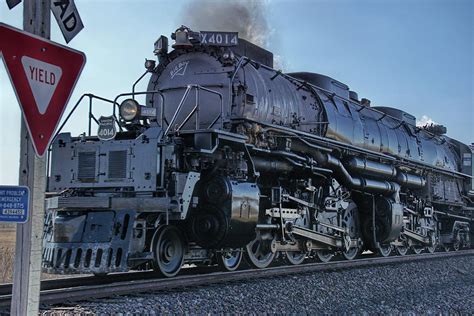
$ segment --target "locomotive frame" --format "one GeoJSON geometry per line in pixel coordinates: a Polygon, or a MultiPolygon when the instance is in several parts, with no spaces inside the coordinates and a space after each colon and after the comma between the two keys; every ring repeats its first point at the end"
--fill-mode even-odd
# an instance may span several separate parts
{"type": "Polygon", "coordinates": [[[88,94],[81,97],[61,127],[52,145],[43,256],[43,269],[51,273],[92,273],[100,275],[112,272],[154,268],[167,277],[176,276],[184,263],[219,264],[226,270],[236,270],[245,255],[248,263],[257,268],[268,267],[278,255],[292,265],[314,257],[326,262],[339,253],[350,261],[367,249],[387,257],[394,249],[399,255],[426,250],[433,252],[440,246],[455,250],[470,246],[472,236],[473,204],[472,171],[464,158],[472,154],[468,146],[432,131],[414,126],[414,117],[394,108],[373,108],[343,84],[329,77],[308,73],[285,74],[272,68],[271,53],[241,39],[238,47],[200,45],[198,33],[182,26],[174,34],[174,50],[168,54],[166,38],[162,36],[154,47],[160,63],[146,62],[147,71],[134,83],[131,93],[124,93],[111,100],[88,94]],[[111,140],[102,140],[92,134],[91,121],[99,122],[92,113],[94,99],[112,104],[112,116],[121,131],[111,140]],[[59,133],[80,103],[85,97],[89,97],[89,133],[74,138],[68,133],[59,133]],[[135,92],[135,86],[147,74],[152,74],[147,91],[135,92]],[[146,105],[140,105],[134,98],[139,95],[147,96],[146,105]]]}

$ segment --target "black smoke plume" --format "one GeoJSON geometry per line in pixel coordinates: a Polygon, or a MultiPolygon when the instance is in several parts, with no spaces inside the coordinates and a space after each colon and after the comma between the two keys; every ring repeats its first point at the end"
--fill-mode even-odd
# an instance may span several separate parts
{"type": "Polygon", "coordinates": [[[271,32],[267,22],[265,13],[267,6],[266,1],[250,0],[198,0],[191,2],[184,8],[180,23],[187,26],[196,31],[227,31],[238,32],[240,37],[262,47],[268,47],[268,41],[271,32]]]}

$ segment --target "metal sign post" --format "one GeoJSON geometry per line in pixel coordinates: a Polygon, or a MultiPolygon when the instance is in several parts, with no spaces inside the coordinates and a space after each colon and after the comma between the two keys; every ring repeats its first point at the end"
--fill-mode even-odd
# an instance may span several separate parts
{"type": "MultiPolygon", "coordinates": [[[[57,4],[65,13],[68,8],[74,8],[73,16],[75,23],[80,20],[72,0],[55,2],[51,0],[24,0],[23,31],[0,22],[0,55],[4,62],[22,111],[20,154],[19,187],[0,187],[0,194],[0,221],[26,222],[17,226],[15,260],[11,309],[11,315],[38,315],[42,258],[42,241],[44,225],[46,177],[46,153],[60,119],[78,79],[86,60],[84,53],[49,41],[50,33],[51,2],[57,4]]],[[[7,5],[12,8],[22,0],[10,0],[7,5]]]]}
{"type": "MultiPolygon", "coordinates": [[[[16,241],[15,262],[12,294],[11,315],[37,315],[39,310],[39,301],[42,249],[42,239],[44,220],[44,199],[46,184],[46,156],[40,158],[36,156],[23,116],[21,122],[21,132],[19,184],[28,186],[30,190],[30,203],[31,209],[30,220],[24,224],[17,224],[16,241]]],[[[24,0],[23,30],[40,36],[49,39],[50,35],[50,0],[24,0]]]]}

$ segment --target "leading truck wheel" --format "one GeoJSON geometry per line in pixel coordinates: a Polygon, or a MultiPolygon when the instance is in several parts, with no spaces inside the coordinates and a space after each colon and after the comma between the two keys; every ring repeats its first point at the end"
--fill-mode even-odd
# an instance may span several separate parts
{"type": "Polygon", "coordinates": [[[156,271],[167,277],[174,277],[180,270],[183,263],[185,250],[184,239],[180,231],[175,226],[163,226],[158,228],[153,237],[153,266],[156,271]]]}

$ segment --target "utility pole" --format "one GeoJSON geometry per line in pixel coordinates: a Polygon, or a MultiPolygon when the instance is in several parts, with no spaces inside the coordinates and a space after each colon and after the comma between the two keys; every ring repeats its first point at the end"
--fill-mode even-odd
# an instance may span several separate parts
{"type": "MultiPolygon", "coordinates": [[[[30,187],[30,220],[24,224],[17,224],[15,261],[11,308],[11,315],[19,316],[30,315],[37,315],[39,310],[39,300],[42,252],[42,240],[44,221],[44,201],[46,185],[46,159],[44,155],[41,159],[36,155],[23,116],[21,122],[21,134],[19,180],[19,184],[30,187]]],[[[47,39],[50,39],[50,0],[23,0],[23,30],[47,39]]]]}

